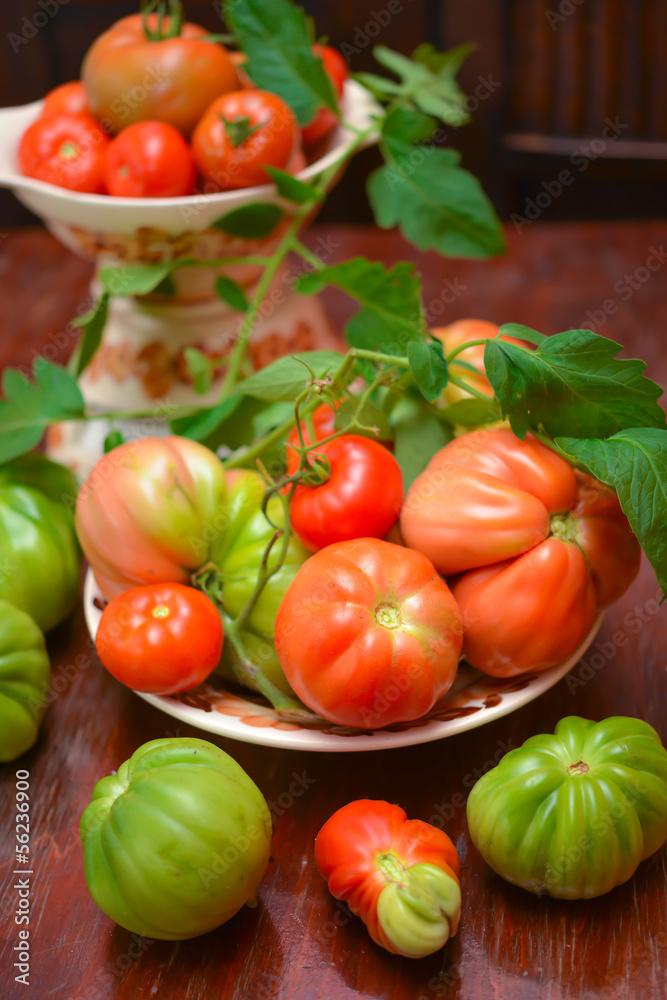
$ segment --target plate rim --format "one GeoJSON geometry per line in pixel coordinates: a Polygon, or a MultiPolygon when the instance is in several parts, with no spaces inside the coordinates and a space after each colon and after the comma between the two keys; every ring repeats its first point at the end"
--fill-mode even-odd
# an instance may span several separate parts
{"type": "MultiPolygon", "coordinates": [[[[356,736],[346,736],[303,728],[296,730],[279,730],[272,726],[260,727],[247,725],[235,717],[186,705],[167,696],[133,692],[146,702],[171,717],[214,735],[257,745],[285,749],[319,752],[361,752],[392,749],[432,742],[467,731],[497,720],[525,706],[548,691],[566,675],[585,653],[599,632],[605,611],[598,610],[591,630],[574,652],[560,664],[540,673],[521,690],[509,693],[498,705],[482,707],[479,712],[453,719],[430,721],[419,727],[396,731],[379,729],[356,736]],[[202,725],[209,718],[216,721],[216,726],[202,725]]],[[[102,612],[93,605],[94,598],[101,596],[92,568],[88,567],[85,575],[83,601],[86,624],[93,642],[102,612]]],[[[259,706],[247,702],[253,709],[259,706]]]]}

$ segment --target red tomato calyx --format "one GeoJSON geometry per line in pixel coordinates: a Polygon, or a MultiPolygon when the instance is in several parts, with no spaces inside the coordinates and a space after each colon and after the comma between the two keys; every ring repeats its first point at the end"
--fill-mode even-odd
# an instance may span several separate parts
{"type": "Polygon", "coordinates": [[[568,775],[580,775],[585,774],[589,772],[589,765],[582,760],[579,761],[570,765],[568,769],[568,775]]]}
{"type": "Polygon", "coordinates": [[[403,621],[400,606],[389,602],[382,602],[375,608],[374,617],[377,624],[389,629],[393,629],[403,626],[403,621]]]}
{"type": "Polygon", "coordinates": [[[152,616],[158,619],[165,619],[169,617],[171,613],[170,608],[164,605],[160,605],[153,608],[151,612],[152,616]]]}

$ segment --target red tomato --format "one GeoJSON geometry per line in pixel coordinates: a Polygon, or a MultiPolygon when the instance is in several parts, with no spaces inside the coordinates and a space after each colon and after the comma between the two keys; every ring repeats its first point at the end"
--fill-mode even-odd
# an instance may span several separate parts
{"type": "Polygon", "coordinates": [[[196,170],[189,147],[182,135],[174,126],[158,121],[147,121],[134,124],[125,129],[111,143],[106,153],[104,179],[109,195],[136,198],[152,198],[185,196],[193,192],[196,182],[196,170]]]}
{"type": "Polygon", "coordinates": [[[300,568],[283,599],[276,618],[275,641],[277,656],[292,688],[306,705],[328,720],[343,726],[374,728],[422,717],[451,686],[456,672],[462,641],[461,618],[452,594],[431,563],[423,555],[378,539],[362,538],[330,546],[315,554],[300,568]]]}
{"type": "Polygon", "coordinates": [[[238,78],[230,57],[222,46],[208,40],[211,32],[188,21],[181,25],[179,35],[168,37],[173,28],[172,18],[153,13],[137,14],[122,18],[96,39],[85,56],[81,73],[92,112],[115,131],[119,131],[138,121],[158,120],[170,123],[189,136],[210,103],[219,95],[238,88],[238,78]]]}
{"type": "Polygon", "coordinates": [[[565,460],[529,434],[522,442],[510,431],[481,429],[458,437],[433,457],[424,473],[412,484],[401,514],[401,530],[405,543],[428,556],[443,575],[468,572],[453,587],[465,625],[464,654],[472,666],[496,676],[511,676],[528,670],[543,671],[569,657],[590,631],[597,609],[617,599],[628,587],[639,570],[640,550],[614,493],[597,481],[577,473],[565,460]]]}
{"type": "Polygon", "coordinates": [[[41,115],[58,113],[75,114],[91,114],[88,104],[84,84],[80,81],[72,81],[61,85],[50,91],[45,97],[41,115]]]}
{"type": "MultiPolygon", "coordinates": [[[[338,98],[342,97],[344,89],[344,84],[349,75],[349,67],[343,56],[335,49],[329,46],[321,46],[317,43],[313,48],[313,52],[321,57],[325,69],[332,81],[338,98]]],[[[320,108],[316,113],[312,121],[302,128],[302,139],[304,146],[309,145],[329,134],[338,123],[336,115],[328,108],[320,108]]]]}
{"type": "Polygon", "coordinates": [[[400,466],[392,454],[375,441],[356,435],[341,435],[308,454],[329,460],[331,475],[321,486],[297,485],[290,503],[290,513],[293,530],[303,545],[312,552],[334,543],[362,537],[384,538],[398,518],[403,500],[403,481],[400,466]]]}
{"type": "Polygon", "coordinates": [[[383,801],[359,800],[340,808],[322,827],[315,841],[315,861],[333,896],[346,902],[354,914],[361,917],[374,941],[392,953],[418,958],[431,954],[440,949],[457,932],[461,908],[458,854],[449,837],[442,831],[420,820],[408,820],[403,809],[383,801]]]}
{"type": "Polygon", "coordinates": [[[202,682],[219,663],[223,644],[223,630],[220,616],[213,602],[204,594],[192,588],[173,583],[160,583],[130,589],[112,600],[104,610],[96,638],[96,649],[101,661],[113,676],[133,690],[157,694],[170,694],[190,689],[202,682]]]}
{"type": "Polygon", "coordinates": [[[104,193],[103,181],[104,155],[110,142],[109,138],[98,123],[89,115],[54,114],[40,118],[29,127],[22,137],[18,152],[19,167],[23,175],[37,179],[75,191],[91,193],[104,193]]]}
{"type": "Polygon", "coordinates": [[[271,179],[264,168],[270,165],[285,170],[297,146],[299,135],[296,119],[288,105],[277,96],[261,90],[242,90],[223,95],[212,103],[195,129],[192,139],[193,155],[201,176],[213,189],[226,190],[249,187],[269,183],[271,179]]]}

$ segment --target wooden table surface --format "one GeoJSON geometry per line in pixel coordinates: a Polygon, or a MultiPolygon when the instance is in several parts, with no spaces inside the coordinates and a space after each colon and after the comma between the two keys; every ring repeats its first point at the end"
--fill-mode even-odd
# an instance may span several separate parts
{"type": "MultiPolygon", "coordinates": [[[[463,803],[474,780],[506,751],[572,713],[596,719],[620,713],[647,719],[667,743],[667,659],[664,642],[667,610],[657,611],[658,587],[647,562],[627,594],[607,614],[597,640],[603,655],[591,660],[591,652],[562,682],[530,705],[496,722],[443,741],[405,749],[340,755],[277,750],[207,736],[157,711],[108,676],[91,651],[81,608],[49,637],[55,693],[36,746],[19,761],[1,767],[0,856],[2,919],[0,997],[69,1000],[268,1000],[346,1000],[357,997],[391,1000],[437,1000],[441,998],[579,1000],[667,997],[667,853],[664,849],[642,864],[633,880],[604,897],[587,903],[537,899],[494,875],[469,842],[463,803]],[[96,780],[114,770],[144,741],[175,734],[208,737],[228,751],[251,776],[271,803],[290,803],[276,810],[271,862],[259,890],[259,903],[207,936],[179,943],[141,941],[111,922],[93,903],[84,881],[78,823],[96,780]],[[451,816],[445,827],[459,849],[462,865],[463,912],[459,933],[443,952],[418,961],[388,955],[371,942],[362,923],[333,900],[313,864],[313,840],[321,825],[336,808],[358,797],[387,798],[423,820],[451,816]],[[29,770],[32,811],[31,985],[14,983],[15,910],[13,805],[16,768],[29,770]],[[296,775],[307,785],[300,796],[289,795],[296,775]]],[[[433,325],[466,316],[525,323],[546,333],[590,325],[622,343],[625,355],[645,358],[650,376],[667,385],[666,295],[667,223],[603,224],[536,224],[519,233],[508,231],[510,254],[494,262],[446,262],[432,255],[418,256],[395,235],[345,227],[311,230],[309,241],[327,240],[331,261],[360,252],[382,260],[415,259],[422,274],[428,315],[433,325]]],[[[25,364],[51,343],[57,360],[65,359],[73,343],[66,323],[86,297],[90,268],[40,230],[5,233],[0,241],[0,359],[3,364],[25,364]]],[[[335,293],[328,301],[333,318],[342,322],[350,305],[335,293]]]]}

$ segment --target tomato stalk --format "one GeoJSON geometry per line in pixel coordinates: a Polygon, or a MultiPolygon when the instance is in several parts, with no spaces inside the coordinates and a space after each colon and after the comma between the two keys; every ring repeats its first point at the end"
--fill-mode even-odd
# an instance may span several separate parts
{"type": "Polygon", "coordinates": [[[149,41],[160,42],[170,38],[180,37],[184,20],[183,5],[181,0],[150,0],[142,4],[141,11],[143,18],[143,24],[144,32],[149,41]],[[152,30],[148,24],[149,14],[157,12],[158,23],[156,30],[152,30]],[[164,31],[164,19],[169,16],[169,24],[168,29],[164,31]]]}

